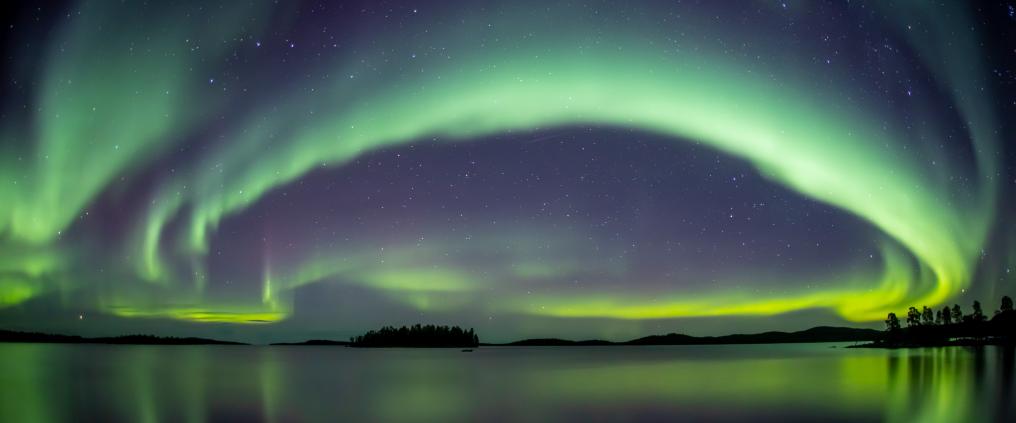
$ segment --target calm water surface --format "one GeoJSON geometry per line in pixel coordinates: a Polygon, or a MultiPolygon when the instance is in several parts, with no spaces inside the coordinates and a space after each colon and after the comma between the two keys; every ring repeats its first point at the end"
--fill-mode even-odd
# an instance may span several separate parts
{"type": "Polygon", "coordinates": [[[237,421],[568,421],[639,420],[861,421],[924,422],[1016,421],[1016,396],[1013,385],[1014,357],[1013,348],[934,348],[897,351],[833,348],[829,344],[718,346],[541,348],[487,347],[466,354],[457,350],[384,349],[369,350],[332,347],[156,346],[122,346],[35,344],[0,344],[0,422],[95,421],[170,422],[237,421]]]}

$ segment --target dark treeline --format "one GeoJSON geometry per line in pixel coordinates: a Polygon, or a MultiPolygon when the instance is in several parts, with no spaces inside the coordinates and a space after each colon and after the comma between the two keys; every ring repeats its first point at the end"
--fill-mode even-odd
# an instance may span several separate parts
{"type": "Polygon", "coordinates": [[[902,323],[895,313],[889,313],[885,321],[886,329],[882,337],[873,346],[894,347],[951,345],[1008,344],[1016,342],[1016,314],[1013,310],[1013,301],[1009,296],[1003,296],[999,307],[990,318],[985,314],[979,301],[974,301],[970,314],[964,314],[960,305],[946,306],[938,310],[925,306],[921,309],[910,307],[905,318],[902,323]]]}
{"type": "Polygon", "coordinates": [[[246,345],[241,343],[193,337],[180,338],[174,337],[162,337],[150,335],[130,335],[110,337],[89,338],[71,335],[48,334],[33,332],[24,332],[0,330],[0,342],[47,343],[80,343],[103,344],[126,344],[149,345],[204,345],[208,344],[231,345],[246,345]]]}
{"type": "Polygon", "coordinates": [[[475,347],[479,345],[479,339],[472,329],[464,330],[457,326],[441,326],[416,324],[410,327],[403,326],[399,328],[386,326],[378,330],[372,330],[363,335],[350,338],[350,346],[357,347],[475,347]]]}

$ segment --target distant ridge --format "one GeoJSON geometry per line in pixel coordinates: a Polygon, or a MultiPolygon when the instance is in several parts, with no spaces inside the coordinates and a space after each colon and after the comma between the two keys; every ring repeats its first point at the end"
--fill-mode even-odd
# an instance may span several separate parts
{"type": "Polygon", "coordinates": [[[55,343],[96,344],[173,345],[249,345],[244,343],[192,337],[181,338],[171,337],[161,337],[150,335],[129,335],[114,337],[105,337],[89,338],[77,336],[31,332],[24,332],[0,330],[0,342],[25,343],[55,343]]]}
{"type": "Polygon", "coordinates": [[[584,340],[576,341],[553,338],[538,338],[536,339],[526,339],[504,344],[481,344],[493,346],[499,345],[518,346],[592,346],[615,345],[620,345],[622,344],[603,340],[584,340]]]}
{"type": "MultiPolygon", "coordinates": [[[[773,331],[754,334],[734,334],[730,335],[697,337],[683,334],[671,333],[663,335],[652,335],[626,341],[617,342],[595,339],[578,341],[554,338],[542,338],[526,339],[505,343],[481,343],[480,346],[613,346],[636,345],[700,345],[841,342],[869,342],[877,340],[884,334],[881,330],[841,327],[820,326],[800,331],[792,332],[773,331]]],[[[0,342],[49,343],[131,344],[144,345],[249,345],[244,343],[192,337],[181,338],[146,335],[130,335],[115,337],[88,338],[76,336],[0,330],[0,342]]],[[[272,343],[271,346],[351,346],[352,342],[320,339],[313,339],[308,341],[272,343]]]]}
{"type": "Polygon", "coordinates": [[[528,339],[501,344],[482,344],[490,346],[602,346],[625,345],[705,345],[738,344],[795,343],[830,342],[851,342],[872,341],[879,338],[882,332],[872,329],[821,326],[795,332],[773,331],[755,334],[736,334],[721,336],[715,336],[698,337],[682,334],[673,333],[662,335],[653,335],[622,342],[616,342],[601,340],[588,340],[576,341],[552,338],[528,339]]]}
{"type": "Polygon", "coordinates": [[[273,343],[269,345],[276,346],[347,346],[351,344],[346,341],[323,340],[319,339],[316,339],[299,342],[287,342],[273,343]]]}
{"type": "Polygon", "coordinates": [[[872,341],[882,335],[881,330],[841,327],[821,326],[795,332],[772,331],[754,334],[736,334],[714,337],[696,337],[680,334],[656,335],[639,338],[625,343],[631,345],[692,345],[715,344],[747,344],[770,343],[799,343],[822,342],[843,342],[872,341]]]}

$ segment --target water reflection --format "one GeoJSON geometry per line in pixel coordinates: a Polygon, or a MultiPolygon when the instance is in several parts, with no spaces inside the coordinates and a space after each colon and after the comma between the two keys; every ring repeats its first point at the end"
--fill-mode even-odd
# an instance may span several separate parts
{"type": "Polygon", "coordinates": [[[367,350],[321,347],[186,347],[10,344],[0,346],[0,421],[32,422],[89,420],[155,422],[368,420],[372,421],[551,420],[616,420],[649,419],[788,421],[985,421],[1014,419],[1016,392],[1013,387],[1016,364],[1013,348],[933,348],[889,351],[830,348],[826,345],[568,348],[482,348],[468,355],[454,350],[367,350]]]}
{"type": "Polygon", "coordinates": [[[1014,352],[1012,347],[983,347],[979,348],[927,348],[891,351],[888,357],[889,365],[889,394],[891,398],[888,410],[888,419],[892,421],[977,421],[1010,420],[1015,416],[1013,385],[1014,352]]]}

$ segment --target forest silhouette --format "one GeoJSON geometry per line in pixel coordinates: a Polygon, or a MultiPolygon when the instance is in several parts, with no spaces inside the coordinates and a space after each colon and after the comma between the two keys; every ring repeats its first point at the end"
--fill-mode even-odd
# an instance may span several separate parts
{"type": "Polygon", "coordinates": [[[412,326],[404,326],[397,328],[390,326],[385,326],[378,330],[372,330],[360,336],[351,337],[349,346],[356,347],[475,347],[479,345],[479,339],[472,329],[464,330],[457,326],[447,326],[425,325],[416,324],[412,326]]]}
{"type": "Polygon", "coordinates": [[[879,347],[902,347],[925,346],[1003,344],[1013,344],[1016,339],[1016,313],[1013,309],[1013,301],[1009,296],[1002,296],[999,309],[995,311],[990,319],[985,314],[979,301],[973,301],[970,314],[964,314],[960,305],[946,306],[938,310],[925,306],[920,309],[910,306],[903,323],[895,313],[889,313],[885,322],[886,328],[882,337],[870,346],[879,347]]]}

